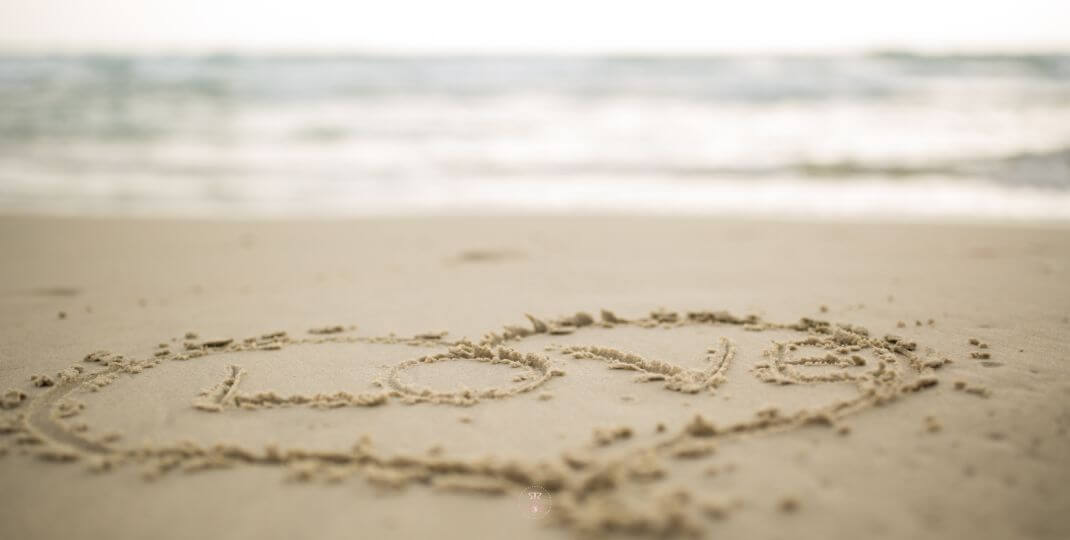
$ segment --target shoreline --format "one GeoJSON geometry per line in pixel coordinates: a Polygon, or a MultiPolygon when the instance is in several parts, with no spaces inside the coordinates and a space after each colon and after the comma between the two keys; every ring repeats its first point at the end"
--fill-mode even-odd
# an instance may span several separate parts
{"type": "Polygon", "coordinates": [[[62,212],[0,212],[0,225],[31,225],[52,222],[77,223],[91,225],[126,224],[213,226],[266,226],[307,225],[339,226],[369,224],[413,224],[434,222],[463,223],[498,221],[513,224],[544,222],[634,222],[691,223],[721,226],[789,226],[882,228],[881,227],[1014,230],[1020,229],[1056,232],[1070,228],[1070,220],[1056,219],[1009,219],[989,218],[961,219],[949,216],[924,218],[914,216],[896,219],[885,216],[859,217],[839,217],[803,215],[783,215],[779,217],[748,213],[719,215],[679,213],[673,215],[622,211],[571,212],[567,210],[553,211],[509,211],[480,213],[466,210],[429,212],[415,211],[410,212],[367,214],[277,214],[191,215],[179,213],[127,214],[95,213],[82,211],[62,212]]]}

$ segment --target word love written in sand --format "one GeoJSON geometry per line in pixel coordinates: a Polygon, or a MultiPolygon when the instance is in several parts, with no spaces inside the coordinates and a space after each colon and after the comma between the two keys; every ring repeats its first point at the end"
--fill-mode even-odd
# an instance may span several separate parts
{"type": "MultiPolygon", "coordinates": [[[[315,329],[311,338],[293,338],[281,331],[242,340],[226,339],[200,342],[190,333],[181,353],[162,343],[150,358],[132,359],[106,352],[91,353],[84,359],[96,369],[73,366],[53,377],[39,376],[33,382],[48,389],[3,418],[0,432],[42,458],[57,461],[88,460],[96,471],[140,463],[152,478],[177,470],[189,472],[246,465],[286,466],[297,479],[337,481],[356,474],[379,486],[398,488],[421,483],[439,490],[501,495],[536,486],[555,502],[552,521],[586,532],[625,530],[665,535],[696,534],[703,528],[694,518],[695,508],[712,517],[723,517],[730,508],[718,501],[700,501],[684,489],[650,496],[627,497],[669,477],[663,460],[704,458],[713,455],[717,442],[813,425],[830,426],[845,432],[841,419],[874,406],[882,406],[936,384],[935,372],[945,361],[924,361],[915,354],[916,344],[895,336],[873,337],[862,327],[803,318],[791,324],[769,323],[756,316],[738,317],[725,312],[659,312],[629,320],[603,310],[599,320],[584,312],[550,321],[528,316],[530,326],[508,326],[477,341],[448,342],[443,331],[409,337],[348,335],[343,327],[315,329]],[[449,459],[437,451],[424,456],[378,452],[366,436],[349,449],[330,451],[270,446],[259,449],[224,443],[207,445],[185,442],[162,445],[123,446],[119,434],[94,435],[87,425],[72,422],[85,406],[72,397],[75,393],[107,391],[120,376],[137,376],[166,360],[188,361],[221,354],[279,350],[297,344],[354,343],[427,347],[442,351],[399,362],[366,393],[290,394],[242,391],[245,369],[227,365],[225,379],[196,396],[192,406],[207,413],[222,413],[230,409],[379,407],[395,401],[411,405],[429,403],[468,407],[548,388],[567,373],[547,355],[520,352],[512,348],[530,336],[575,336],[594,328],[649,330],[689,327],[730,327],[752,332],[796,333],[796,339],[774,342],[746,367],[758,381],[772,385],[844,384],[854,388],[853,395],[816,408],[787,412],[774,407],[759,408],[749,420],[719,426],[699,414],[676,419],[674,431],[661,422],[647,441],[629,426],[595,430],[593,443],[538,460],[501,458],[449,459]],[[455,361],[488,363],[520,371],[507,388],[435,390],[406,382],[404,373],[422,366],[455,361]],[[632,443],[626,452],[608,453],[606,449],[625,439],[632,443]],[[802,355],[808,349],[819,349],[820,354],[802,355]]],[[[588,345],[548,348],[567,361],[598,361],[610,369],[634,371],[636,383],[658,383],[668,392],[712,396],[737,363],[735,343],[723,338],[709,350],[702,367],[692,368],[607,347],[588,345]]]]}

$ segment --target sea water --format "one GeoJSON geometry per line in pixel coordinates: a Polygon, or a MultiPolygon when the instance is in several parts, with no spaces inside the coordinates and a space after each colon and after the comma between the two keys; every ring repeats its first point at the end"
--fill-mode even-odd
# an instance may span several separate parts
{"type": "Polygon", "coordinates": [[[618,213],[881,219],[1070,219],[1070,55],[933,56],[887,53],[851,56],[583,57],[198,56],[0,56],[0,212],[23,213],[238,217],[554,213],[618,213]]]}

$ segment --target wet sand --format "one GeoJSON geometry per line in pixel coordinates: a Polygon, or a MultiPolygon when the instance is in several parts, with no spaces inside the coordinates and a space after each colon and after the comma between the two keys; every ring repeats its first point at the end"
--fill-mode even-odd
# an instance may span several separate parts
{"type": "Polygon", "coordinates": [[[576,538],[588,533],[622,536],[797,538],[1064,538],[1070,530],[1070,229],[1054,226],[813,224],[624,218],[458,218],[264,223],[2,218],[0,280],[0,536],[16,538],[307,538],[576,538]]]}

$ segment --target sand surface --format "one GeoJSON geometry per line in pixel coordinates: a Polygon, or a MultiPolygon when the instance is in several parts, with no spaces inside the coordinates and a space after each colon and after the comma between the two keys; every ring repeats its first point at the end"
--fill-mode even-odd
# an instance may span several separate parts
{"type": "Polygon", "coordinates": [[[815,225],[658,219],[427,219],[326,222],[228,223],[0,218],[0,486],[0,538],[575,538],[586,534],[760,538],[1067,538],[1070,525],[1070,229],[1051,226],[815,225]]]}

